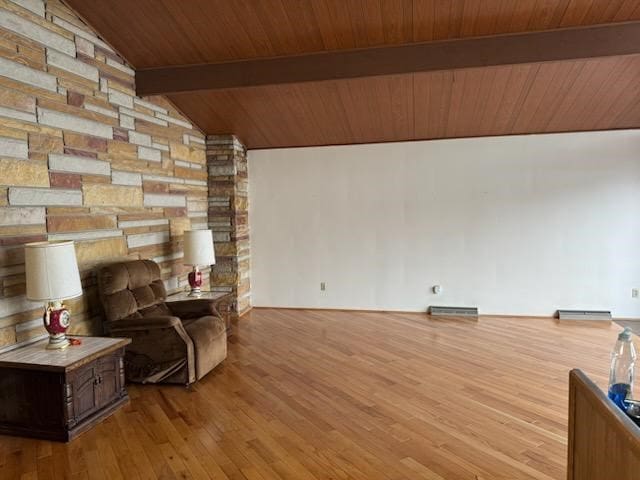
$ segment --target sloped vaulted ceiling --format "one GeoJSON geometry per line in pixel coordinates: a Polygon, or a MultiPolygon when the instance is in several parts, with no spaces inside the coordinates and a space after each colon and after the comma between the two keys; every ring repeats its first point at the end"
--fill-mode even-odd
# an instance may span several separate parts
{"type": "MultiPolygon", "coordinates": [[[[167,93],[170,99],[207,133],[235,133],[251,148],[356,143],[402,140],[640,127],[640,56],[633,51],[624,53],[557,60],[398,73],[291,83],[280,81],[255,85],[235,85],[167,93]]],[[[640,2],[636,0],[233,0],[66,0],[80,14],[137,69],[153,73],[156,68],[279,57],[300,56],[355,49],[369,49],[395,45],[639,21],[640,2]]]]}

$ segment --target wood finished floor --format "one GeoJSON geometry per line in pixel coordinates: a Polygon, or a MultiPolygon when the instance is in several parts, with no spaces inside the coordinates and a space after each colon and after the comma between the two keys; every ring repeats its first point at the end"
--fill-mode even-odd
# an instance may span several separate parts
{"type": "Polygon", "coordinates": [[[429,479],[565,479],[568,369],[580,366],[602,386],[606,379],[610,352],[619,325],[602,328],[558,324],[551,319],[483,317],[477,322],[460,319],[432,319],[420,314],[363,313],[262,309],[250,312],[238,324],[225,364],[189,390],[172,386],[129,386],[131,403],[70,445],[0,436],[0,479],[141,479],[206,478],[244,480],[283,479],[363,479],[370,480],[429,479]]]}

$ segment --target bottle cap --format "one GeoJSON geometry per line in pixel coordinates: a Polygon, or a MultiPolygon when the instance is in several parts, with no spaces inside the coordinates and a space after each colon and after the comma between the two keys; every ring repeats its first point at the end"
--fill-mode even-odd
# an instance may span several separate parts
{"type": "Polygon", "coordinates": [[[625,327],[623,331],[619,333],[618,340],[629,341],[631,338],[632,332],[630,328],[626,327],[625,327]]]}

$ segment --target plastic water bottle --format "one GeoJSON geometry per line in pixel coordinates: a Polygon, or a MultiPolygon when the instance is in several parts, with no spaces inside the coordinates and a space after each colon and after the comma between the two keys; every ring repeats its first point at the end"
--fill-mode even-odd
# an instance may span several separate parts
{"type": "Polygon", "coordinates": [[[632,333],[629,328],[625,328],[619,335],[613,351],[611,355],[611,362],[608,397],[625,412],[627,408],[625,401],[633,393],[634,375],[636,356],[635,348],[631,339],[632,333]]]}

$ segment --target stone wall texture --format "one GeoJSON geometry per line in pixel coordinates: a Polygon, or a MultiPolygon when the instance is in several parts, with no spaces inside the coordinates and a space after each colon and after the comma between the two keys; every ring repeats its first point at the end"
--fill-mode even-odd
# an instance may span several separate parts
{"type": "Polygon", "coordinates": [[[211,272],[211,286],[213,290],[233,293],[235,300],[234,312],[239,316],[251,309],[250,284],[250,254],[248,212],[248,177],[246,149],[235,136],[208,136],[206,140],[206,151],[209,185],[209,228],[213,229],[216,254],[216,263],[211,272]]]}
{"type": "MultiPolygon", "coordinates": [[[[164,98],[137,98],[134,93],[134,71],[66,6],[56,0],[0,0],[0,349],[44,335],[40,317],[43,306],[25,299],[24,242],[74,239],[85,295],[68,303],[72,311],[72,333],[101,333],[102,327],[96,293],[94,268],[97,264],[125,258],[151,258],[159,263],[169,291],[185,288],[187,268],[182,265],[181,241],[184,229],[207,228],[209,207],[205,137],[164,98]]],[[[246,226],[246,181],[244,148],[235,153],[226,153],[231,164],[238,163],[236,173],[223,178],[243,178],[234,189],[232,209],[211,220],[219,236],[220,272],[213,283],[244,291],[242,262],[245,248],[231,247],[230,238],[243,238],[246,226]],[[232,282],[221,273],[228,263],[228,274],[239,277],[232,282]],[[219,229],[218,220],[232,222],[219,229]]]]}

